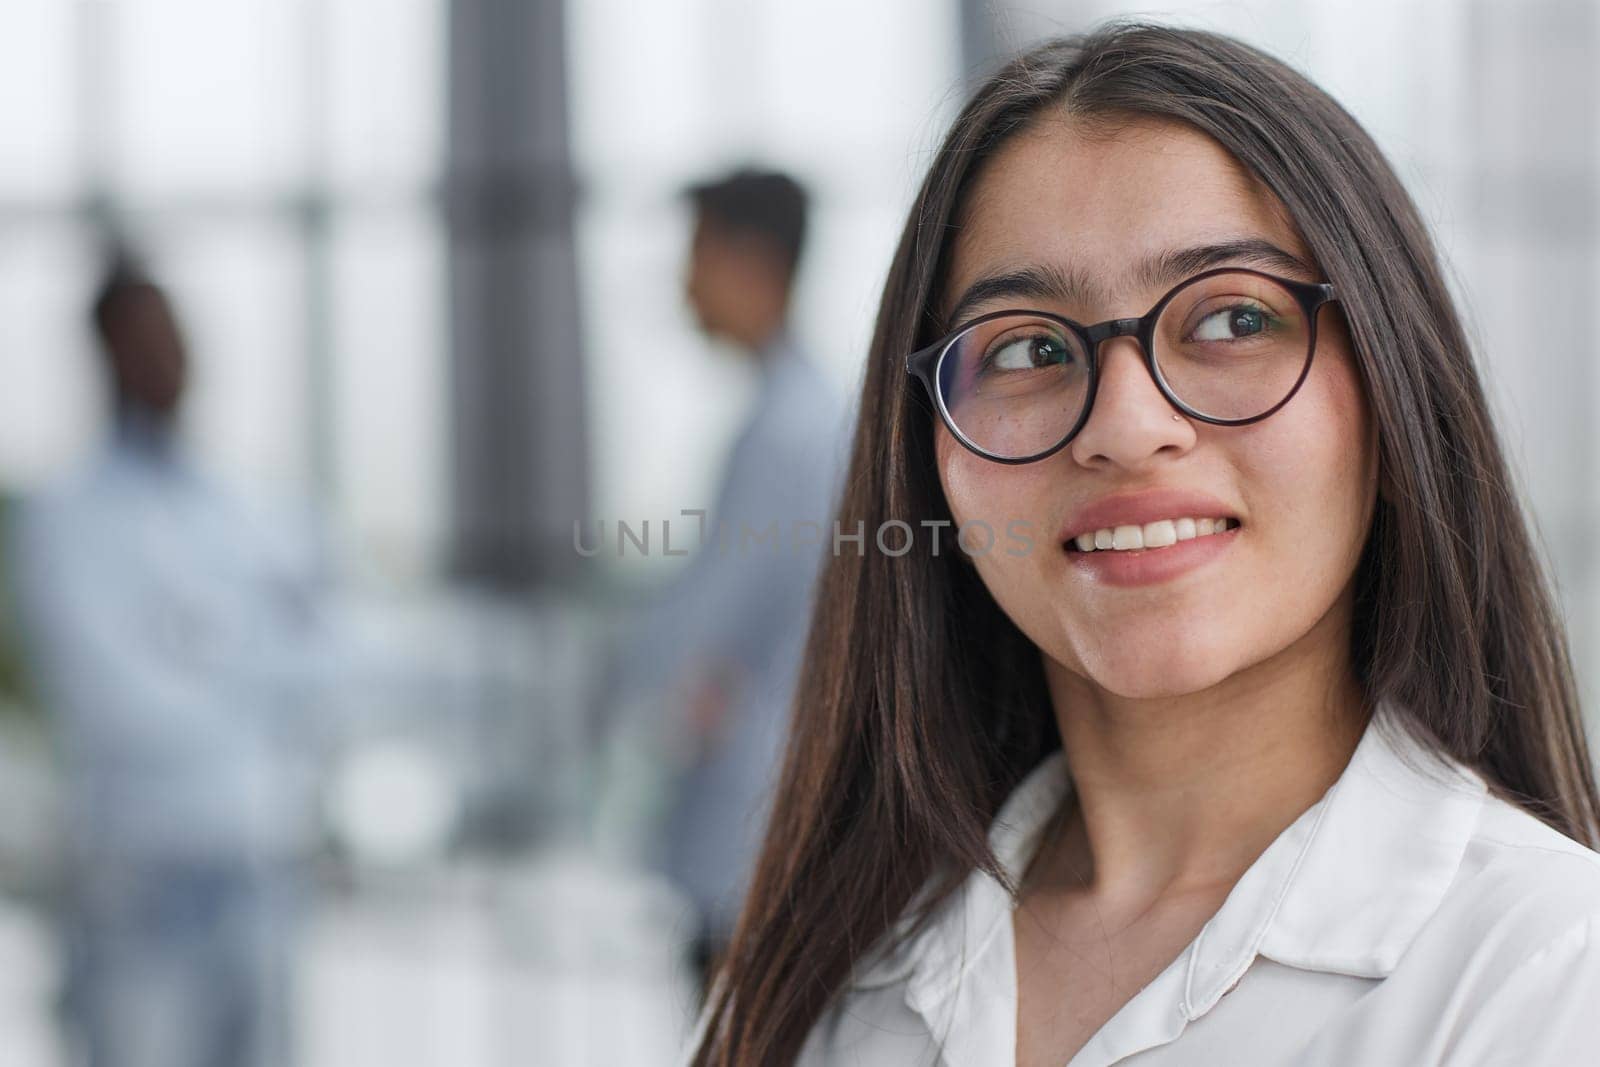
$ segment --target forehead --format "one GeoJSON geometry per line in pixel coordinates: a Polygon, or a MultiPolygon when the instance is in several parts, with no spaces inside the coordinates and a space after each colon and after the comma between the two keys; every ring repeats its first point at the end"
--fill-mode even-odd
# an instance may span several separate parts
{"type": "Polygon", "coordinates": [[[1214,139],[1177,122],[1138,119],[1110,131],[1091,131],[1066,115],[1039,117],[1008,141],[984,164],[962,207],[944,291],[944,307],[978,277],[1021,268],[1046,265],[1089,280],[1097,314],[1139,313],[1160,294],[1143,291],[1132,283],[1135,264],[1168,250],[1260,237],[1309,262],[1310,258],[1280,202],[1214,139]]]}

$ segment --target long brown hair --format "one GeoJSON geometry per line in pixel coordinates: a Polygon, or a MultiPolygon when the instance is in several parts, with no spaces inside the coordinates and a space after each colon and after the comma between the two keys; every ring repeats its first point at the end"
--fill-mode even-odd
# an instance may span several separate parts
{"type": "MultiPolygon", "coordinates": [[[[1476,767],[1497,789],[1569,836],[1593,846],[1600,838],[1600,815],[1565,637],[1502,454],[1468,345],[1429,237],[1409,197],[1367,132],[1334,100],[1284,63],[1223,34],[1118,21],[1086,34],[1044,42],[1008,63],[975,92],[942,144],[914,201],[888,275],[867,363],[850,467],[838,515],[842,531],[951,517],[935,472],[933,418],[904,371],[903,358],[943,330],[934,309],[960,207],[975,172],[1007,137],[1049,107],[1089,120],[1147,116],[1183,122],[1215,139],[1280,199],[1337,292],[1378,430],[1382,493],[1357,576],[1352,658],[1369,702],[1390,700],[1431,748],[1476,767]]],[[[972,567],[948,553],[855,551],[844,541],[823,567],[786,755],[762,851],[734,938],[708,1004],[696,1065],[788,1065],[868,949],[891,935],[904,915],[924,921],[970,872],[981,868],[1015,891],[988,847],[987,830],[1003,797],[1059,742],[1038,650],[999,609],[972,567]]]]}

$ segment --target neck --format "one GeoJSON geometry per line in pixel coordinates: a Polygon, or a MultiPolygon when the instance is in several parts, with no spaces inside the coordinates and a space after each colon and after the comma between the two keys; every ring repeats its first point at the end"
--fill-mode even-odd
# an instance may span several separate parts
{"type": "Polygon", "coordinates": [[[782,317],[772,318],[763,317],[760,321],[741,324],[731,332],[734,341],[759,362],[765,362],[770,345],[782,335],[784,324],[782,317]]]}
{"type": "Polygon", "coordinates": [[[117,403],[114,410],[114,434],[120,442],[151,453],[164,454],[172,448],[175,431],[175,421],[170,414],[155,411],[148,407],[122,398],[117,403]]]}
{"type": "Polygon", "coordinates": [[[1342,773],[1366,725],[1367,708],[1348,659],[1349,593],[1308,634],[1284,651],[1199,693],[1152,699],[1121,698],[1047,661],[1046,672],[1074,788],[1057,837],[1040,850],[1038,875],[1046,886],[1092,894],[1140,908],[1166,895],[1231,885],[1285,827],[1315,802],[1342,773]]]}

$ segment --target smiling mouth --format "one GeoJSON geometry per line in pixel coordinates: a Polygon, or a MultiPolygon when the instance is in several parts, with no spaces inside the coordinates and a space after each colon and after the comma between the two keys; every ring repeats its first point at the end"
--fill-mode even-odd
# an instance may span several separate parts
{"type": "Polygon", "coordinates": [[[1164,548],[1178,543],[1225,532],[1240,527],[1239,520],[1230,517],[1214,518],[1184,518],[1164,519],[1142,525],[1127,525],[1103,528],[1083,533],[1067,541],[1064,546],[1067,552],[1124,552],[1164,548]]]}

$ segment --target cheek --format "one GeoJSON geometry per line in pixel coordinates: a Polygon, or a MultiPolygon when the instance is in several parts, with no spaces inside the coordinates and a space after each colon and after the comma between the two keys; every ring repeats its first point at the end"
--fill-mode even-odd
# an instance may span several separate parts
{"type": "Polygon", "coordinates": [[[953,517],[957,523],[991,512],[996,502],[992,498],[996,487],[986,483],[978,464],[984,461],[962,448],[941,422],[936,424],[935,451],[941,486],[953,517]]]}
{"type": "Polygon", "coordinates": [[[941,424],[936,432],[935,451],[941,484],[960,538],[957,549],[966,563],[971,565],[998,605],[1037,644],[1049,649],[1054,643],[1050,639],[1063,606],[1059,589],[1051,586],[1050,566],[1061,557],[1055,539],[1059,500],[1064,492],[1060,465],[1067,453],[1041,462],[1015,466],[995,463],[974,454],[959,444],[941,424]]]}
{"type": "Polygon", "coordinates": [[[1319,601],[1335,598],[1353,573],[1366,538],[1376,494],[1376,471],[1369,410],[1351,358],[1343,354],[1314,366],[1312,378],[1284,411],[1239,435],[1231,451],[1236,459],[1250,512],[1259,516],[1258,530],[1272,555],[1272,569],[1299,595],[1319,601]]]}
{"type": "Polygon", "coordinates": [[[1009,527],[1039,542],[1054,535],[1045,526],[1051,495],[1049,472],[1054,466],[1049,462],[1012,466],[996,463],[976,455],[961,446],[940,423],[936,430],[935,452],[942,489],[956,524],[984,522],[1002,538],[1009,527]],[[1026,523],[1026,530],[1016,525],[1026,523]]]}

